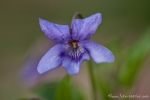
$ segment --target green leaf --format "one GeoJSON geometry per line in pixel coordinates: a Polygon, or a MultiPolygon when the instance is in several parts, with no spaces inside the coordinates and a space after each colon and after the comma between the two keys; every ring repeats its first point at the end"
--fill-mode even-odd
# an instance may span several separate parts
{"type": "Polygon", "coordinates": [[[74,85],[72,92],[72,100],[86,100],[81,90],[75,86],[74,85]]]}
{"type": "Polygon", "coordinates": [[[68,74],[61,82],[58,88],[55,96],[55,100],[71,100],[72,97],[71,88],[70,78],[68,74]]]}
{"type": "Polygon", "coordinates": [[[126,60],[125,58],[125,63],[122,68],[119,75],[119,80],[122,85],[129,86],[129,87],[133,85],[133,83],[136,78],[138,74],[138,73],[142,67],[142,66],[145,61],[150,50],[150,27],[147,32],[131,47],[127,53],[126,60]]]}
{"type": "Polygon", "coordinates": [[[74,85],[72,83],[69,75],[67,75],[61,82],[58,88],[55,96],[55,100],[84,100],[83,93],[82,95],[81,91],[79,91],[77,87],[74,85]]]}
{"type": "Polygon", "coordinates": [[[42,100],[54,100],[54,98],[56,91],[58,87],[58,83],[54,82],[56,83],[51,83],[43,85],[34,89],[33,91],[39,96],[42,98],[44,99],[42,100]]]}
{"type": "Polygon", "coordinates": [[[109,99],[108,95],[113,93],[111,89],[110,85],[105,82],[104,83],[104,79],[103,81],[99,79],[99,82],[98,87],[102,96],[102,99],[105,100],[110,100],[110,97],[109,99]]]}

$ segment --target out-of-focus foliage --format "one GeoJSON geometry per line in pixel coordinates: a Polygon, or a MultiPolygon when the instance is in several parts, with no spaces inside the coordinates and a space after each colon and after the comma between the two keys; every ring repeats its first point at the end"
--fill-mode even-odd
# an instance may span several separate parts
{"type": "Polygon", "coordinates": [[[109,83],[106,82],[99,79],[98,82],[98,88],[102,97],[103,100],[108,100],[112,99],[107,96],[112,93],[113,93],[112,90],[112,89],[109,84],[109,83]]]}
{"type": "Polygon", "coordinates": [[[70,100],[72,99],[72,91],[71,84],[72,86],[71,82],[70,77],[67,75],[62,81],[60,84],[56,93],[55,100],[59,100],[63,98],[63,99],[70,100]]]}
{"type": "Polygon", "coordinates": [[[55,94],[58,87],[58,83],[51,83],[49,84],[43,85],[39,87],[38,87],[35,89],[34,90],[35,93],[45,100],[54,100],[55,94]]]}
{"type": "Polygon", "coordinates": [[[137,77],[135,77],[139,74],[138,73],[142,67],[142,65],[146,60],[147,57],[150,52],[150,27],[148,30],[141,35],[140,39],[139,39],[132,45],[131,46],[126,54],[125,59],[124,57],[125,61],[123,64],[123,67],[122,67],[119,75],[118,75],[120,82],[120,84],[127,86],[132,86],[134,82],[137,77]]]}
{"type": "Polygon", "coordinates": [[[74,84],[73,85],[70,78],[71,77],[67,75],[60,83],[52,83],[44,85],[41,86],[36,88],[35,90],[34,88],[34,93],[35,93],[45,100],[62,100],[60,99],[65,100],[85,100],[84,97],[83,92],[82,94],[80,90],[79,92],[78,86],[77,88],[74,84]]]}
{"type": "Polygon", "coordinates": [[[55,99],[53,100],[62,100],[60,99],[67,100],[85,100],[82,93],[80,93],[82,92],[78,90],[78,87],[77,87],[73,84],[72,83],[69,75],[67,75],[62,81],[59,86],[56,92],[55,99]]]}

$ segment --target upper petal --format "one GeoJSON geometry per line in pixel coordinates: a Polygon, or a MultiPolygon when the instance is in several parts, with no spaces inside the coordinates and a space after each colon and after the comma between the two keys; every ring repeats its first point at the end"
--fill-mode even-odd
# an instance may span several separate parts
{"type": "Polygon", "coordinates": [[[39,63],[37,69],[40,74],[41,74],[47,71],[58,67],[62,64],[62,60],[64,56],[65,46],[67,45],[62,44],[58,44],[56,45],[49,50],[42,58],[39,63]]]}
{"type": "Polygon", "coordinates": [[[82,47],[79,47],[78,50],[74,51],[70,51],[69,49],[69,51],[64,58],[62,62],[62,66],[66,69],[67,72],[72,75],[78,74],[80,70],[80,66],[83,61],[91,59],[90,58],[89,56],[82,47]]]}
{"type": "Polygon", "coordinates": [[[83,41],[79,43],[83,48],[84,46],[84,50],[85,48],[95,62],[97,63],[108,62],[109,63],[114,61],[115,59],[115,58],[111,51],[106,48],[103,46],[96,43],[97,42],[90,41],[86,40],[88,41],[83,41]]]}
{"type": "Polygon", "coordinates": [[[102,21],[102,15],[100,13],[96,13],[96,14],[90,16],[84,19],[75,19],[72,24],[72,38],[75,40],[87,40],[88,39],[95,33],[98,26],[102,21]]]}
{"type": "Polygon", "coordinates": [[[70,41],[70,30],[68,25],[61,25],[52,23],[48,21],[44,20],[40,18],[39,17],[39,22],[41,29],[47,37],[54,41],[58,43],[62,43],[63,41],[63,43],[68,41],[69,39],[70,41]]]}

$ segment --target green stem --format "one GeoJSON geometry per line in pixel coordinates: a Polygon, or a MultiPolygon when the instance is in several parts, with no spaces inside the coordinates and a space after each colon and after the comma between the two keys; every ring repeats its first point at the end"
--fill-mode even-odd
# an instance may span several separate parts
{"type": "Polygon", "coordinates": [[[77,12],[75,13],[74,14],[72,18],[71,25],[70,29],[71,28],[72,30],[72,24],[74,20],[78,17],[78,18],[83,19],[83,15],[82,17],[81,13],[77,12]]]}
{"type": "Polygon", "coordinates": [[[78,17],[78,18],[83,19],[83,15],[82,17],[81,13],[77,12],[73,15],[70,27],[70,34],[72,37],[72,24],[74,20],[78,17]]]}
{"type": "Polygon", "coordinates": [[[92,87],[93,96],[93,100],[98,100],[97,98],[96,85],[95,79],[94,75],[95,77],[94,72],[94,66],[92,64],[92,60],[89,61],[89,66],[88,66],[90,78],[92,87]]]}

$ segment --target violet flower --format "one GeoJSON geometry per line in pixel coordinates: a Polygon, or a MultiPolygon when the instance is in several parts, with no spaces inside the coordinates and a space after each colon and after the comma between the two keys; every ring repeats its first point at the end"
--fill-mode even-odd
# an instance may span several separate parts
{"type": "Polygon", "coordinates": [[[93,60],[97,63],[108,62],[108,63],[113,62],[115,58],[111,51],[101,45],[100,45],[95,42],[88,40],[96,31],[97,28],[102,21],[102,17],[100,13],[96,13],[96,14],[90,16],[84,19],[76,19],[72,22],[72,26],[71,31],[68,25],[63,25],[55,24],[51,22],[39,18],[39,21],[41,29],[46,36],[58,44],[51,48],[43,57],[39,63],[37,69],[40,74],[58,67],[62,65],[62,67],[64,67],[68,73],[73,75],[79,73],[81,65],[82,62],[86,60],[90,60],[89,54],[93,60]]]}

